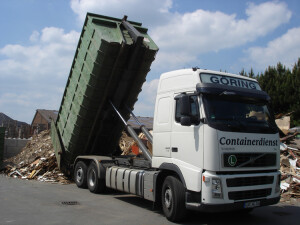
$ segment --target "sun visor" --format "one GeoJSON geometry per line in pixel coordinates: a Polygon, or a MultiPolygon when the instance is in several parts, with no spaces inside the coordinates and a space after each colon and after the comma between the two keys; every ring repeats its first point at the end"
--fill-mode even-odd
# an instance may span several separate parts
{"type": "Polygon", "coordinates": [[[240,98],[248,100],[256,101],[269,102],[271,98],[270,97],[266,92],[259,90],[251,89],[247,89],[239,87],[223,85],[222,84],[206,83],[199,83],[196,85],[196,89],[198,93],[216,95],[222,96],[226,97],[226,96],[234,98],[240,98]]]}

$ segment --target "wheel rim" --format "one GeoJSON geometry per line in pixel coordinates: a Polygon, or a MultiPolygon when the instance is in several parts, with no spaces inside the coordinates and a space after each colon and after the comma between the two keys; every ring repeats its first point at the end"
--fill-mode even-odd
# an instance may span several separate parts
{"type": "Polygon", "coordinates": [[[95,185],[96,179],[96,174],[94,170],[91,170],[90,172],[88,181],[90,186],[93,187],[95,185]]]}
{"type": "Polygon", "coordinates": [[[171,208],[173,200],[172,192],[170,188],[168,186],[167,189],[165,191],[164,200],[166,208],[169,209],[171,208]]]}
{"type": "Polygon", "coordinates": [[[83,179],[83,169],[80,167],[79,167],[76,174],[76,179],[79,184],[83,179]]]}

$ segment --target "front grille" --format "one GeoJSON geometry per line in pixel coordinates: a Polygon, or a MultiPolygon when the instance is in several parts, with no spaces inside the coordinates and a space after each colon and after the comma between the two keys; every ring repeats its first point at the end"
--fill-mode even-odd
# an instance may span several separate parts
{"type": "Polygon", "coordinates": [[[271,188],[267,188],[269,189],[250,190],[244,191],[238,191],[228,192],[228,196],[230,200],[241,200],[250,199],[266,197],[271,194],[271,188]]]}
{"type": "Polygon", "coordinates": [[[275,166],[276,164],[276,154],[274,153],[266,153],[268,154],[262,153],[225,153],[223,159],[224,157],[224,167],[231,167],[229,168],[238,167],[264,167],[275,166]]]}
{"type": "Polygon", "coordinates": [[[244,186],[261,185],[272,184],[274,179],[274,177],[272,176],[261,176],[257,177],[248,177],[234,178],[226,179],[227,187],[239,187],[244,186]]]}

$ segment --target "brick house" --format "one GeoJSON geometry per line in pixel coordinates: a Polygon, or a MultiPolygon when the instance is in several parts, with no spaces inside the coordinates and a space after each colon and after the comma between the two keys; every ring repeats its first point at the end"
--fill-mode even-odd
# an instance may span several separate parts
{"type": "Polygon", "coordinates": [[[53,110],[37,109],[35,115],[31,124],[31,133],[33,134],[37,134],[44,130],[46,130],[50,129],[52,120],[56,121],[58,113],[58,111],[57,110],[53,110]]]}

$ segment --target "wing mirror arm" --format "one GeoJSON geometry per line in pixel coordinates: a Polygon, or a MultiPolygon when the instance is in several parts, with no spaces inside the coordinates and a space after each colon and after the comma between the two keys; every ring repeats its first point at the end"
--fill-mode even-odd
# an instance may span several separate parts
{"type": "Polygon", "coordinates": [[[199,121],[204,124],[206,123],[206,119],[204,118],[200,118],[200,120],[199,121]]]}

